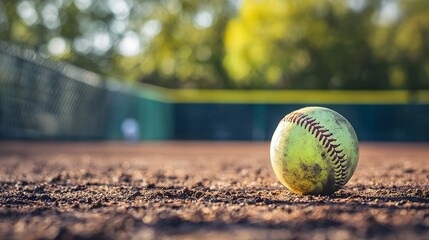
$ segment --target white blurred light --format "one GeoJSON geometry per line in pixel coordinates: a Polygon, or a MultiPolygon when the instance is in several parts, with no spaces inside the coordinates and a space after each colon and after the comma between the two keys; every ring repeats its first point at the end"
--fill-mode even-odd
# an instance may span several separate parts
{"type": "Polygon", "coordinates": [[[395,21],[399,18],[400,12],[400,8],[399,3],[395,0],[392,0],[388,1],[383,1],[383,4],[380,11],[379,16],[378,22],[381,24],[389,24],[395,21]]]}
{"type": "Polygon", "coordinates": [[[67,49],[67,45],[66,40],[60,37],[53,37],[48,43],[48,50],[51,55],[56,56],[63,54],[64,54],[67,49]]]}
{"type": "Polygon", "coordinates": [[[74,39],[73,44],[74,49],[78,52],[84,54],[88,54],[90,53],[92,48],[92,44],[91,40],[86,37],[82,36],[74,39]]]}
{"type": "Polygon", "coordinates": [[[112,46],[112,40],[110,34],[107,32],[96,32],[98,33],[94,33],[93,40],[93,49],[94,49],[96,54],[103,54],[109,50],[112,46]]]}
{"type": "Polygon", "coordinates": [[[162,25],[160,21],[156,19],[152,19],[152,20],[147,21],[142,28],[141,31],[144,36],[148,38],[152,38],[158,34],[159,34],[162,29],[162,25]]]}
{"type": "Polygon", "coordinates": [[[19,3],[17,7],[17,11],[19,15],[22,19],[27,25],[32,25],[38,22],[38,15],[35,9],[34,3],[26,1],[22,1],[24,2],[19,3]]]}
{"type": "Polygon", "coordinates": [[[47,4],[43,9],[42,12],[43,22],[46,27],[50,29],[54,29],[60,26],[60,22],[59,18],[58,9],[57,7],[51,4],[47,4]]]}
{"type": "Polygon", "coordinates": [[[122,0],[109,0],[108,2],[108,6],[111,12],[117,16],[115,17],[124,18],[128,17],[131,7],[126,1],[122,0]]]}
{"type": "Polygon", "coordinates": [[[350,8],[351,9],[356,12],[360,12],[365,8],[367,4],[367,0],[347,0],[347,2],[350,8]]]}
{"type": "Polygon", "coordinates": [[[126,56],[133,56],[137,55],[140,51],[140,40],[138,36],[135,32],[131,31],[128,31],[130,32],[125,33],[123,37],[120,41],[118,45],[118,50],[121,55],[126,56]]]}
{"type": "Polygon", "coordinates": [[[134,118],[127,118],[125,119],[124,119],[121,125],[121,128],[123,136],[125,140],[133,142],[138,140],[139,138],[139,133],[140,129],[139,124],[134,118]]]}
{"type": "Polygon", "coordinates": [[[91,7],[92,3],[92,0],[74,0],[74,3],[77,8],[81,11],[84,11],[91,7]]]}
{"type": "Polygon", "coordinates": [[[194,20],[194,24],[197,28],[204,29],[210,27],[213,23],[213,13],[209,11],[205,10],[198,12],[197,15],[194,17],[193,22],[194,20]]]}
{"type": "Polygon", "coordinates": [[[128,24],[128,21],[126,20],[120,19],[122,20],[116,19],[114,19],[110,24],[109,26],[111,31],[118,34],[124,33],[127,28],[128,24]]]}

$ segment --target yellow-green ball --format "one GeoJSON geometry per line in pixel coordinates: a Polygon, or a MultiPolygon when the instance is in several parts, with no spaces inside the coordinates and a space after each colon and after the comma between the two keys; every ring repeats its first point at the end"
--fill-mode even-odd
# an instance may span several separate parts
{"type": "Polygon", "coordinates": [[[357,136],[351,124],[340,114],[330,109],[321,107],[307,107],[295,111],[287,115],[281,120],[272,137],[270,151],[270,156],[273,169],[280,182],[290,190],[298,194],[330,194],[341,188],[352,176],[357,166],[359,155],[359,149],[357,136]]]}

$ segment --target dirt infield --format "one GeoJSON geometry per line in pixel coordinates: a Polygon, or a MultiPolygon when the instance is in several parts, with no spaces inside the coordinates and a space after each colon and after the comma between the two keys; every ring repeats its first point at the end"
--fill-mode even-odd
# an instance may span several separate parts
{"type": "Polygon", "coordinates": [[[96,143],[21,143],[0,142],[0,239],[178,239],[343,239],[366,238],[405,239],[429,239],[429,144],[361,144],[360,161],[355,175],[343,189],[330,196],[298,196],[286,190],[275,178],[270,165],[268,143],[152,143],[140,144],[96,143]]]}

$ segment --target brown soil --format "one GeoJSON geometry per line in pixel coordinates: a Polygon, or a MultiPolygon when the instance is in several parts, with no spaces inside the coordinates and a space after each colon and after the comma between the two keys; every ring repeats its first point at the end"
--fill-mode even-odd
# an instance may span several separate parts
{"type": "Polygon", "coordinates": [[[330,196],[300,196],[287,191],[275,178],[270,165],[268,143],[211,143],[207,142],[123,144],[115,143],[38,143],[0,142],[0,239],[131,239],[309,239],[343,239],[366,238],[405,239],[429,239],[429,144],[361,144],[361,158],[355,175],[344,188],[330,196]]]}

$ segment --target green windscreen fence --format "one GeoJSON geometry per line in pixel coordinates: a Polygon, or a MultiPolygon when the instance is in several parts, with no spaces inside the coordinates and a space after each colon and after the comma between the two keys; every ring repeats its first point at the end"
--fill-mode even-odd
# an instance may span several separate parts
{"type": "Polygon", "coordinates": [[[164,101],[162,94],[153,89],[142,89],[138,90],[134,87],[125,85],[111,79],[104,79],[98,75],[67,64],[53,62],[42,57],[30,50],[17,47],[0,41],[0,139],[55,139],[78,140],[109,139],[124,139],[134,140],[139,139],[156,140],[169,139],[171,134],[170,105],[164,101]]]}
{"type": "Polygon", "coordinates": [[[133,84],[104,77],[78,68],[71,65],[48,60],[29,50],[0,42],[0,139],[45,140],[118,140],[123,139],[131,141],[144,140],[222,140],[265,141],[269,140],[278,122],[288,113],[299,108],[312,105],[328,107],[344,115],[354,126],[360,140],[367,141],[429,141],[429,90],[410,91],[406,90],[353,91],[338,90],[236,90],[167,89],[143,84],[133,84]]]}

